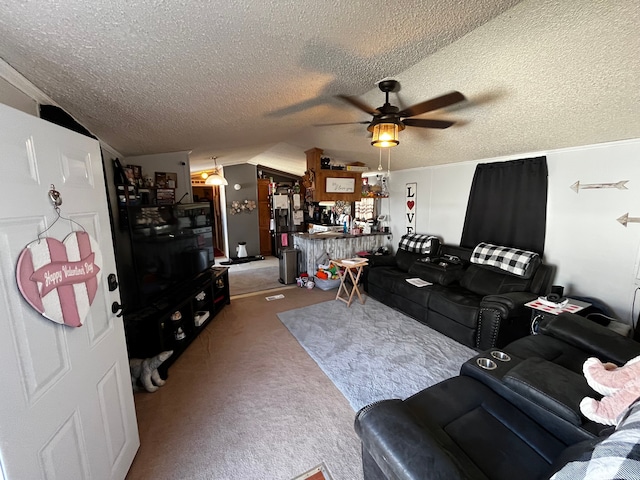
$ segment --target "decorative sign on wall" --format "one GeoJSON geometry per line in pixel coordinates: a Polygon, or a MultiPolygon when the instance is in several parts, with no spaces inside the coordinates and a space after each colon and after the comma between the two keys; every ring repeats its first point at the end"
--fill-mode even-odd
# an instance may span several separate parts
{"type": "Polygon", "coordinates": [[[233,216],[234,215],[244,212],[247,213],[251,213],[256,207],[256,201],[246,199],[241,201],[232,201],[230,212],[233,216]]]}
{"type": "Polygon", "coordinates": [[[627,190],[626,183],[629,183],[628,179],[623,181],[608,183],[581,184],[579,180],[569,187],[578,194],[580,189],[598,189],[615,188],[621,190],[627,190]]]}
{"type": "Polygon", "coordinates": [[[326,178],[326,193],[355,193],[355,178],[326,178]]]}
{"type": "Polygon", "coordinates": [[[415,229],[417,201],[417,183],[406,183],[406,199],[405,197],[406,204],[406,234],[415,233],[415,229]]]}
{"type": "Polygon", "coordinates": [[[640,223],[640,217],[630,217],[628,212],[624,214],[616,220],[624,226],[627,227],[628,223],[640,223]]]}
{"type": "Polygon", "coordinates": [[[19,255],[16,274],[18,287],[25,300],[44,317],[57,323],[75,327],[81,326],[88,313],[96,295],[101,276],[99,274],[102,263],[102,256],[97,242],[87,232],[73,232],[62,242],[52,238],[39,239],[26,246],[19,255]]]}

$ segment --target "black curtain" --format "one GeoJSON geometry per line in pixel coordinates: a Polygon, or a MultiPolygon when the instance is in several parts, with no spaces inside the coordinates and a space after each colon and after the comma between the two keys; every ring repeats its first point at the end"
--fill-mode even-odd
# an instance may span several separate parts
{"type": "Polygon", "coordinates": [[[546,227],[547,181],[548,173],[545,156],[504,162],[479,164],[476,169],[470,193],[461,241],[463,247],[474,248],[479,242],[487,242],[503,246],[513,247],[536,252],[543,255],[546,227]]]}

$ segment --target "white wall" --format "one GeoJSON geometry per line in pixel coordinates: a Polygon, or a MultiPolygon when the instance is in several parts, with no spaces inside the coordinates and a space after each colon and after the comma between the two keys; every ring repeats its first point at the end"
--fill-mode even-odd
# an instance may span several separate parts
{"type": "Polygon", "coordinates": [[[38,116],[38,102],[21,91],[3,78],[0,78],[0,103],[5,104],[19,110],[34,116],[38,116]]]}
{"type": "MultiPolygon", "coordinates": [[[[629,223],[626,228],[616,220],[626,212],[631,217],[640,218],[640,139],[542,152],[536,152],[455,164],[392,172],[389,184],[391,222],[395,245],[405,231],[405,183],[418,182],[416,232],[439,235],[445,243],[458,245],[461,237],[469,192],[477,164],[546,155],[549,172],[546,239],[544,261],[557,267],[554,284],[565,285],[565,293],[599,298],[612,308],[620,319],[630,322],[637,279],[640,238],[640,223],[629,223]],[[613,189],[582,189],[576,194],[570,187],[577,181],[586,184],[619,182],[628,179],[627,190],[613,189]]],[[[634,315],[639,313],[636,305],[634,315]]]]}

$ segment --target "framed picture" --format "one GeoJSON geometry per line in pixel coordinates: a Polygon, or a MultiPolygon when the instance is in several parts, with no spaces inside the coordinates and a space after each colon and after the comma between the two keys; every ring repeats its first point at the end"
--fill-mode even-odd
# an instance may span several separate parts
{"type": "Polygon", "coordinates": [[[125,167],[123,168],[128,184],[132,185],[136,185],[136,181],[134,171],[131,167],[125,167]]]}
{"type": "Polygon", "coordinates": [[[166,173],[164,172],[155,172],[155,184],[157,188],[165,188],[166,186],[166,173]]]}
{"type": "Polygon", "coordinates": [[[135,182],[136,185],[141,187],[143,186],[142,167],[137,165],[127,165],[127,168],[129,168],[133,171],[133,175],[135,182]]]}
{"type": "Polygon", "coordinates": [[[177,184],[177,173],[167,172],[155,172],[155,179],[156,187],[161,188],[176,188],[177,184]]]}
{"type": "Polygon", "coordinates": [[[326,186],[325,191],[328,193],[355,193],[355,178],[334,178],[330,177],[326,179],[326,186]]]}
{"type": "Polygon", "coordinates": [[[166,177],[166,188],[176,188],[177,186],[177,173],[167,172],[165,173],[166,177]]]}

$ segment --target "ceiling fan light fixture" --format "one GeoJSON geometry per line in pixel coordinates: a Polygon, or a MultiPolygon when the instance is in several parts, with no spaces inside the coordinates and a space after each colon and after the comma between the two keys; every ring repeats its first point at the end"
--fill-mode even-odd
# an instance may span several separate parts
{"type": "Polygon", "coordinates": [[[399,130],[397,123],[378,123],[374,125],[373,124],[371,145],[380,148],[389,148],[397,146],[399,142],[398,136],[399,130]]]}

